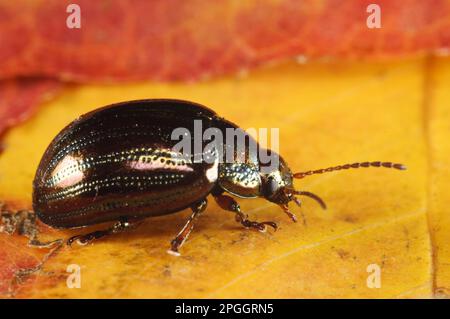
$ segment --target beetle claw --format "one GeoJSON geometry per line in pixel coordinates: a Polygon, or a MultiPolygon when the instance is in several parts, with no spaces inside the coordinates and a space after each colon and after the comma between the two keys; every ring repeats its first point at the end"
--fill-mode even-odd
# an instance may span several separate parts
{"type": "Polygon", "coordinates": [[[77,236],[69,238],[66,242],[66,246],[67,245],[71,247],[73,242],[75,241],[75,237],[78,237],[77,236]]]}
{"type": "Polygon", "coordinates": [[[278,226],[275,222],[273,222],[267,221],[269,222],[265,222],[261,223],[269,226],[273,228],[275,232],[276,230],[277,232],[278,226]]]}
{"type": "Polygon", "coordinates": [[[90,236],[90,234],[86,235],[80,235],[74,236],[68,239],[66,243],[67,245],[71,247],[74,242],[81,246],[85,246],[86,245],[95,239],[95,237],[94,236],[90,236]]]}
{"type": "Polygon", "coordinates": [[[290,211],[288,206],[285,204],[281,204],[283,205],[279,205],[290,219],[294,222],[297,222],[297,218],[295,214],[294,214],[290,211]]]}
{"type": "Polygon", "coordinates": [[[77,244],[83,246],[87,245],[90,241],[90,240],[84,238],[81,238],[77,239],[77,244]]]}
{"type": "Polygon", "coordinates": [[[82,235],[78,235],[70,238],[66,241],[66,244],[71,247],[74,242],[76,241],[79,245],[86,245],[87,243],[87,241],[82,239],[83,236],[82,235]]]}

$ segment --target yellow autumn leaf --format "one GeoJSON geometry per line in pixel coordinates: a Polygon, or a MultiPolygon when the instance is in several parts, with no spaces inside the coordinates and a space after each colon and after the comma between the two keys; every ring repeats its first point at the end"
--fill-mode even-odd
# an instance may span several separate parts
{"type": "Polygon", "coordinates": [[[427,137],[429,145],[429,157],[430,163],[428,172],[429,176],[428,182],[429,190],[428,196],[429,200],[429,209],[430,231],[433,244],[433,249],[432,254],[434,258],[433,263],[434,267],[433,276],[433,286],[437,297],[450,297],[450,291],[450,191],[449,187],[450,173],[450,67],[450,59],[439,59],[433,63],[433,72],[431,72],[429,79],[430,84],[427,91],[429,100],[425,120],[428,133],[427,137]]]}
{"type": "MultiPolygon", "coordinates": [[[[182,226],[191,212],[186,212],[149,219],[136,230],[98,241],[86,247],[65,247],[46,262],[42,270],[33,276],[23,289],[15,287],[15,297],[103,297],[201,298],[205,297],[262,298],[353,297],[381,298],[402,297],[431,297],[436,273],[437,286],[450,288],[450,273],[444,259],[450,252],[447,248],[450,220],[445,214],[445,200],[437,200],[431,205],[433,214],[429,215],[428,137],[424,123],[424,101],[427,97],[426,72],[436,73],[436,113],[429,115],[434,118],[431,134],[437,136],[434,156],[438,160],[432,170],[434,197],[444,197],[444,185],[448,179],[448,121],[450,116],[446,103],[450,96],[444,85],[450,83],[450,63],[446,60],[431,66],[423,59],[388,63],[315,64],[301,65],[290,63],[254,71],[240,78],[230,77],[193,84],[166,84],[144,83],[121,85],[92,85],[67,88],[57,99],[43,106],[34,118],[9,132],[5,139],[7,148],[0,158],[0,198],[31,207],[31,183],[41,155],[54,136],[66,125],[79,115],[103,105],[132,99],[169,97],[195,101],[211,107],[219,114],[245,128],[280,128],[280,152],[295,172],[366,160],[387,160],[407,164],[408,171],[371,168],[326,174],[296,181],[296,188],[320,194],[328,204],[329,209],[323,212],[314,201],[305,199],[302,209],[307,219],[307,225],[291,222],[278,207],[261,199],[237,201],[252,220],[278,222],[279,230],[262,234],[242,228],[231,213],[222,211],[210,198],[209,206],[181,251],[181,258],[166,253],[170,241],[182,226]],[[81,266],[81,289],[67,289],[67,267],[72,264],[81,266]],[[436,258],[439,268],[433,270],[432,247],[428,222],[436,224],[432,238],[442,245],[436,258]],[[381,288],[371,287],[371,279],[378,266],[380,270],[381,288]]],[[[66,238],[79,232],[75,230],[50,232],[45,228],[43,237],[66,238]]],[[[2,241],[10,240],[0,233],[2,241]]]]}

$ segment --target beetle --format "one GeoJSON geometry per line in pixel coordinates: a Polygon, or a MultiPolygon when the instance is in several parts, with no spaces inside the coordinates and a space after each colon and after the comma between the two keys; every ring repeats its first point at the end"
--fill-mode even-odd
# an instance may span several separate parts
{"type": "MultiPolygon", "coordinates": [[[[281,155],[277,166],[268,169],[262,164],[258,155],[250,154],[247,148],[236,150],[222,144],[222,156],[231,155],[231,161],[222,161],[217,149],[211,149],[209,155],[214,157],[213,161],[193,160],[194,153],[187,155],[174,149],[178,142],[172,135],[176,128],[185,128],[190,132],[195,131],[194,122],[201,120],[204,128],[215,128],[224,133],[228,128],[239,129],[237,125],[219,116],[212,110],[202,105],[187,101],[168,99],[150,99],[124,102],[103,107],[81,116],[66,127],[55,137],[46,150],[39,164],[33,183],[33,209],[40,221],[54,228],[74,228],[109,222],[115,222],[110,228],[72,237],[66,241],[70,245],[74,242],[85,244],[105,236],[121,232],[136,225],[145,218],[175,213],[187,208],[192,209],[192,214],[182,229],[171,242],[169,252],[176,255],[191,232],[198,217],[206,208],[208,195],[212,195],[221,208],[234,213],[237,221],[245,227],[264,232],[268,226],[277,229],[276,223],[269,221],[258,222],[249,220],[232,195],[243,198],[261,197],[280,206],[285,213],[295,222],[297,217],[289,210],[288,204],[292,201],[301,204],[297,196],[308,196],[314,199],[325,209],[326,205],[320,197],[310,192],[296,190],[293,185],[294,179],[337,170],[365,167],[380,167],[406,169],[403,165],[390,162],[363,162],[298,173],[293,173],[281,155]]],[[[248,139],[259,145],[249,135],[248,139]]]]}

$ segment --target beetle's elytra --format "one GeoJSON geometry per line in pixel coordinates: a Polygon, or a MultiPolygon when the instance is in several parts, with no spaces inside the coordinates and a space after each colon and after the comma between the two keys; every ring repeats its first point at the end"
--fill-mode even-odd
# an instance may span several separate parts
{"type": "Polygon", "coordinates": [[[245,148],[242,154],[223,146],[223,155],[233,151],[233,162],[217,161],[194,161],[192,157],[173,150],[178,140],[172,139],[172,132],[179,127],[194,131],[194,120],[202,120],[203,129],[214,127],[224,132],[228,128],[239,129],[236,125],[220,117],[210,109],[198,104],[177,100],[138,100],[107,106],[86,114],[72,122],[57,135],[45,151],[37,170],[33,185],[33,209],[41,221],[55,228],[74,228],[111,221],[117,222],[111,228],[71,238],[69,244],[76,240],[82,244],[106,235],[122,231],[144,218],[174,213],[189,207],[193,210],[193,214],[181,231],[171,243],[171,252],[176,253],[191,231],[195,220],[206,207],[206,198],[210,193],[223,209],[234,212],[238,221],[245,227],[264,231],[268,225],[276,229],[276,223],[249,221],[235,200],[226,193],[245,198],[262,197],[279,205],[294,222],[296,216],[289,211],[288,205],[291,201],[301,204],[295,195],[304,195],[314,198],[325,208],[323,201],[317,196],[308,192],[295,190],[292,179],[342,169],[374,166],[404,169],[402,165],[389,162],[367,162],[343,165],[330,168],[293,174],[284,160],[280,156],[278,165],[274,170],[262,172],[259,158],[248,154],[245,148]]]}

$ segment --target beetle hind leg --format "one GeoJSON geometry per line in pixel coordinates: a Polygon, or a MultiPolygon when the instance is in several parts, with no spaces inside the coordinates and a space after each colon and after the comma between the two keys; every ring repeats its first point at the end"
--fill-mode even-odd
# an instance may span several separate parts
{"type": "Polygon", "coordinates": [[[255,229],[261,232],[265,232],[267,229],[267,225],[277,230],[277,223],[268,221],[264,222],[257,222],[248,220],[248,216],[242,212],[238,203],[231,197],[223,194],[219,194],[214,196],[216,201],[221,208],[228,211],[234,212],[235,214],[236,221],[241,223],[244,227],[249,228],[255,229]]]}
{"type": "Polygon", "coordinates": [[[70,246],[76,241],[79,245],[86,245],[91,242],[95,240],[111,235],[123,232],[132,228],[134,228],[140,223],[136,221],[131,222],[126,218],[122,218],[108,229],[95,231],[87,234],[79,235],[74,236],[68,239],[66,243],[70,246]]]}
{"type": "Polygon", "coordinates": [[[179,249],[184,243],[193,229],[195,221],[206,208],[207,204],[206,198],[191,206],[193,212],[186,223],[178,234],[171,242],[171,248],[168,253],[179,257],[179,249]]]}

